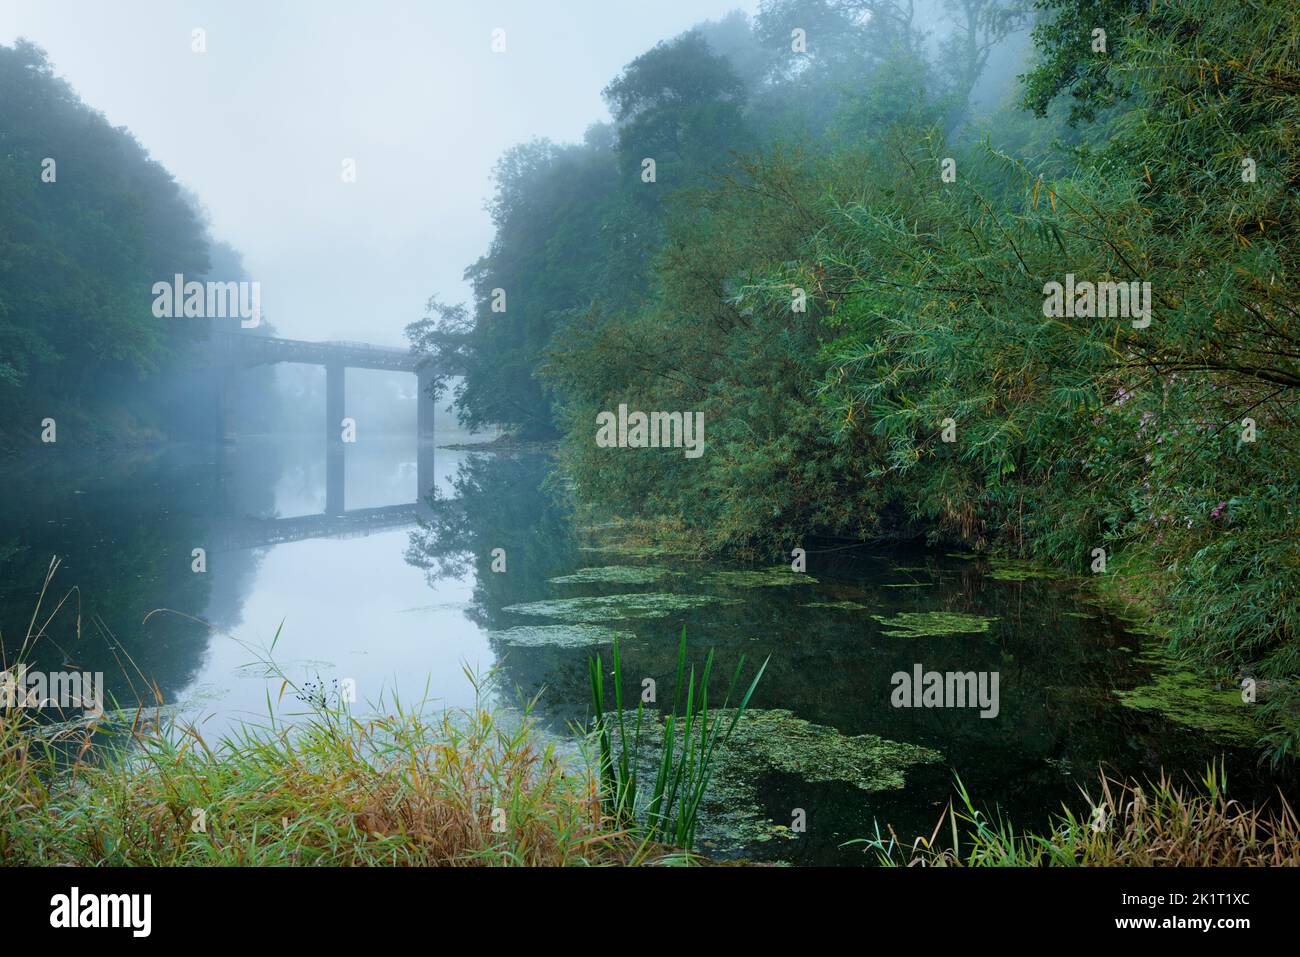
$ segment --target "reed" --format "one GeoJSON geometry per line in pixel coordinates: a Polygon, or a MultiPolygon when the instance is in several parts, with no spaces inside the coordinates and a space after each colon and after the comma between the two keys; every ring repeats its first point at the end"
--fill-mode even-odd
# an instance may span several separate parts
{"type": "Polygon", "coordinates": [[[1080,814],[1066,806],[1046,833],[1018,832],[1000,814],[990,817],[977,808],[961,780],[957,779],[958,802],[950,802],[931,834],[903,843],[891,827],[885,837],[877,827],[874,837],[848,843],[864,845],[883,866],[1104,866],[1191,866],[1300,866],[1300,824],[1292,807],[1280,793],[1275,808],[1250,808],[1228,797],[1224,766],[1211,764],[1200,780],[1179,784],[1162,772],[1156,782],[1121,781],[1102,772],[1096,797],[1083,792],[1089,811],[1080,814]]]}
{"type": "MultiPolygon", "coordinates": [[[[719,743],[725,746],[748,705],[770,659],[763,661],[728,720],[711,716],[708,691],[715,659],[711,649],[698,678],[694,663],[686,670],[686,632],[683,626],[678,649],[676,676],[672,707],[663,718],[663,745],[655,763],[643,769],[655,771],[644,801],[640,792],[642,768],[641,756],[644,702],[638,699],[632,733],[628,734],[628,715],[623,706],[621,658],[617,639],[612,647],[614,718],[618,728],[617,749],[611,738],[611,716],[607,712],[603,662],[599,653],[589,660],[589,679],[593,709],[593,731],[598,747],[597,765],[605,813],[649,842],[663,842],[689,851],[693,850],[700,808],[712,775],[719,743]]],[[[740,682],[745,659],[742,654],[730,681],[720,710],[726,711],[740,682]]]]}

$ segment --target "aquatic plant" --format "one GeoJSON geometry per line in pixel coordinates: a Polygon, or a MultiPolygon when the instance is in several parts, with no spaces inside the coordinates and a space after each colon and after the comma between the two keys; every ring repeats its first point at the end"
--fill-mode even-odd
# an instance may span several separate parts
{"type": "Polygon", "coordinates": [[[1019,832],[998,812],[992,818],[977,808],[959,777],[956,782],[960,803],[949,802],[931,834],[904,843],[889,826],[887,838],[876,825],[875,837],[846,842],[865,846],[885,866],[1183,866],[1300,866],[1300,820],[1282,795],[1273,808],[1249,808],[1227,797],[1226,768],[1212,764],[1191,790],[1178,784],[1162,772],[1156,782],[1121,781],[1102,773],[1096,799],[1083,792],[1089,811],[1078,815],[1067,806],[1046,833],[1019,832]]]}
{"type": "MultiPolygon", "coordinates": [[[[593,728],[599,750],[598,766],[604,809],[611,817],[640,832],[647,842],[663,841],[690,851],[694,846],[699,810],[715,766],[716,750],[720,740],[725,745],[735,730],[770,659],[764,660],[736,707],[727,718],[710,713],[708,691],[715,653],[710,651],[698,679],[694,663],[686,673],[686,634],[684,626],[679,643],[675,689],[671,711],[664,717],[663,744],[654,778],[643,805],[639,801],[641,736],[645,701],[638,702],[632,736],[627,733],[627,717],[623,708],[621,660],[617,641],[613,650],[614,716],[618,731],[617,755],[610,737],[611,717],[607,715],[603,664],[599,654],[589,660],[589,676],[593,707],[593,728]],[[682,695],[684,677],[686,682],[684,703],[682,695]]],[[[725,712],[737,687],[745,659],[741,655],[721,706],[725,712]]]]}
{"type": "Polygon", "coordinates": [[[489,637],[497,639],[507,644],[524,647],[552,647],[565,648],[588,647],[593,645],[608,644],[620,639],[634,639],[635,634],[598,625],[582,624],[556,624],[552,625],[526,625],[488,633],[489,637]]]}
{"type": "Polygon", "coordinates": [[[989,569],[984,577],[994,580],[1003,581],[1020,582],[1032,579],[1049,579],[1066,577],[1060,572],[1049,569],[1035,562],[1021,560],[993,558],[989,560],[989,569]]]}
{"type": "Polygon", "coordinates": [[[891,617],[872,615],[873,619],[883,625],[882,634],[892,637],[919,637],[943,635],[957,633],[983,633],[988,631],[989,624],[998,618],[943,611],[904,612],[891,617]]]}
{"type": "Polygon", "coordinates": [[[1156,711],[1174,722],[1210,733],[1220,740],[1246,744],[1258,740],[1261,732],[1252,705],[1243,701],[1240,690],[1215,690],[1205,677],[1189,669],[1186,663],[1166,654],[1147,651],[1136,660],[1155,667],[1150,681],[1136,688],[1116,691],[1116,696],[1124,706],[1140,710],[1156,711]]]}
{"type": "Polygon", "coordinates": [[[782,565],[771,568],[757,569],[737,569],[717,571],[705,578],[704,583],[708,585],[741,588],[774,587],[817,584],[817,579],[806,573],[794,572],[787,566],[782,565]]]}
{"type": "Polygon", "coordinates": [[[582,568],[573,573],[548,579],[551,584],[587,584],[591,583],[604,584],[649,584],[671,575],[678,574],[668,569],[651,565],[643,566],[615,565],[582,568]]]}
{"type": "Polygon", "coordinates": [[[507,606],[502,610],[521,615],[559,619],[576,623],[594,623],[627,619],[650,619],[666,617],[676,612],[693,610],[710,604],[737,604],[738,600],[709,595],[685,595],[662,592],[646,592],[603,596],[545,600],[507,606]]]}

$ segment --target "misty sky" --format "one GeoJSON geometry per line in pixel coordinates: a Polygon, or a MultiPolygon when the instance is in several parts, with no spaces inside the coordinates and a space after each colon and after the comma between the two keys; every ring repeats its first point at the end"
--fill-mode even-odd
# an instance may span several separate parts
{"type": "Polygon", "coordinates": [[[469,300],[462,270],[484,252],[492,236],[483,204],[491,192],[490,171],[503,149],[536,136],[574,142],[592,121],[609,118],[598,92],[626,63],[658,41],[735,8],[754,14],[758,0],[656,0],[646,3],[593,0],[474,2],[301,0],[128,0],[0,0],[0,44],[24,36],[40,45],[83,100],[132,133],[210,212],[213,236],[241,250],[251,279],[261,281],[263,312],[283,336],[318,339],[346,338],[401,346],[403,325],[420,317],[431,293],[449,302],[469,300]],[[339,176],[345,156],[357,159],[358,182],[345,185],[339,176]],[[191,52],[191,31],[206,29],[207,53],[191,52]],[[491,31],[505,29],[507,52],[490,52],[491,31]]]}

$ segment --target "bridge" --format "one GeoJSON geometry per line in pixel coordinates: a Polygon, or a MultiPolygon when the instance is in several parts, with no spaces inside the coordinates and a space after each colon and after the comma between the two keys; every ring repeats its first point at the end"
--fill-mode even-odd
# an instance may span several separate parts
{"type": "Polygon", "coordinates": [[[217,372],[217,440],[225,442],[234,438],[234,404],[238,369],[283,362],[322,365],[327,373],[324,430],[326,449],[326,506],[323,514],[281,519],[244,518],[228,522],[218,534],[217,550],[229,550],[272,545],[312,538],[363,535],[377,530],[414,524],[427,508],[422,501],[434,482],[433,445],[435,406],[427,391],[431,378],[444,367],[409,350],[349,341],[307,341],[228,331],[211,331],[208,359],[217,372]],[[345,456],[347,445],[342,439],[347,368],[411,373],[417,375],[417,502],[379,508],[345,510],[345,456]]]}
{"type": "MultiPolygon", "coordinates": [[[[271,546],[318,538],[345,538],[365,536],[377,531],[414,525],[428,512],[428,506],[418,501],[414,503],[303,516],[264,519],[247,517],[221,522],[214,528],[212,552],[224,552],[271,546]]],[[[420,495],[428,490],[421,488],[420,495]]]]}
{"type": "Polygon", "coordinates": [[[405,349],[347,341],[306,341],[236,332],[213,331],[211,335],[211,360],[222,372],[218,387],[217,431],[221,441],[233,436],[233,404],[236,369],[282,362],[322,365],[326,373],[325,429],[328,447],[341,446],[342,420],[345,416],[346,370],[350,368],[413,373],[417,376],[417,431],[421,438],[433,437],[434,406],[426,391],[430,381],[443,367],[434,361],[405,349]]]}

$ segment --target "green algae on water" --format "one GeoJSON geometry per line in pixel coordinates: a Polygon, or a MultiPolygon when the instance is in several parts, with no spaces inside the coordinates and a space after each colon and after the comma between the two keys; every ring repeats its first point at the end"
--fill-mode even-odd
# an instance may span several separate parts
{"type": "Polygon", "coordinates": [[[1156,666],[1149,683],[1130,690],[1115,690],[1116,696],[1124,706],[1140,710],[1154,711],[1179,724],[1206,732],[1220,740],[1244,744],[1252,743],[1260,734],[1253,718],[1252,705],[1243,701],[1239,690],[1214,691],[1205,677],[1185,668],[1184,663],[1168,655],[1152,652],[1140,656],[1137,661],[1156,666]]]}
{"type": "Polygon", "coordinates": [[[844,601],[822,602],[813,602],[801,604],[800,607],[810,608],[843,610],[847,611],[870,610],[870,606],[864,605],[853,601],[843,600],[844,601]]]}
{"type": "MultiPolygon", "coordinates": [[[[725,745],[719,739],[713,774],[702,802],[697,837],[699,845],[718,851],[737,851],[774,840],[796,840],[788,821],[779,823],[766,817],[755,782],[769,773],[791,774],[813,783],[844,784],[869,793],[904,789],[908,770],[918,765],[941,763],[945,757],[933,749],[867,734],[848,736],[832,727],[811,723],[784,709],[746,709],[725,745]]],[[[650,777],[663,746],[663,727],[658,713],[644,716],[639,764],[650,777]]],[[[721,720],[724,733],[735,715],[735,709],[710,711],[710,723],[721,720]]],[[[610,721],[611,726],[617,739],[617,721],[610,721]]],[[[625,716],[634,722],[634,711],[625,716]]]]}
{"type": "Polygon", "coordinates": [[[607,554],[625,558],[656,558],[673,557],[690,559],[699,557],[696,547],[680,544],[634,544],[626,542],[613,542],[599,545],[584,545],[579,547],[580,551],[599,554],[607,554]]]}
{"type": "Polygon", "coordinates": [[[684,595],[660,592],[648,592],[604,596],[546,600],[505,606],[504,611],[527,616],[559,619],[574,623],[596,623],[624,619],[654,619],[715,604],[738,604],[739,600],[707,595],[684,595]]]}
{"type": "Polygon", "coordinates": [[[783,565],[765,569],[737,570],[727,570],[715,572],[704,579],[703,583],[707,585],[744,588],[817,584],[817,580],[808,574],[791,570],[789,566],[783,565]]]}
{"type": "Polygon", "coordinates": [[[667,569],[657,566],[614,565],[582,568],[571,574],[548,579],[551,584],[591,584],[598,583],[621,584],[648,584],[675,573],[667,569]]]}
{"type": "Polygon", "coordinates": [[[716,771],[720,779],[741,774],[747,781],[762,772],[773,771],[795,774],[811,782],[843,782],[865,792],[900,789],[905,786],[905,771],[915,764],[940,762],[944,758],[940,752],[918,745],[890,740],[871,734],[847,736],[832,727],[811,723],[784,709],[746,710],[735,729],[716,771]]]}
{"type": "Polygon", "coordinates": [[[1062,577],[1058,573],[1034,562],[1023,560],[993,558],[989,562],[989,569],[985,577],[993,580],[1019,582],[1031,579],[1045,579],[1062,577]]]}
{"type": "Polygon", "coordinates": [[[921,637],[963,633],[986,633],[990,623],[999,618],[943,611],[909,612],[899,613],[890,619],[876,614],[871,617],[884,626],[882,634],[893,637],[921,637]]]}
{"type": "Polygon", "coordinates": [[[519,626],[499,631],[489,632],[489,638],[496,638],[508,644],[525,647],[542,647],[575,648],[611,644],[616,640],[623,642],[636,639],[635,634],[598,625],[582,624],[559,624],[555,625],[533,625],[519,626]]]}

